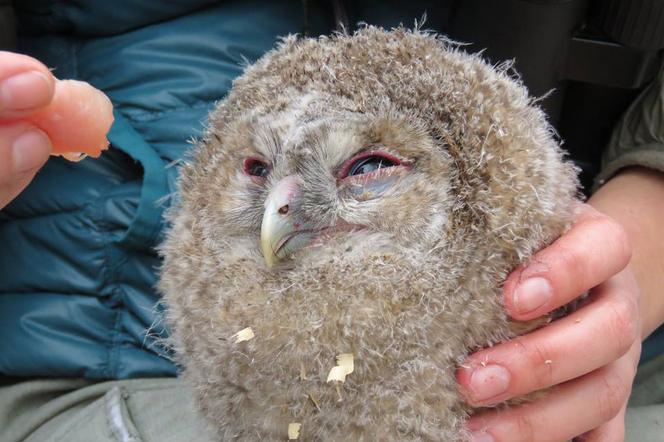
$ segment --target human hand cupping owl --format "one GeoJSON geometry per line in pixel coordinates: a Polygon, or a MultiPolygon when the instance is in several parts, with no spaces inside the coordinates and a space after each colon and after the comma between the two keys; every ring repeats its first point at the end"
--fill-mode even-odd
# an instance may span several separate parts
{"type": "MultiPolygon", "coordinates": [[[[662,191],[661,179],[652,178],[651,183],[640,181],[640,177],[627,174],[615,178],[628,184],[617,189],[609,182],[590,202],[600,210],[617,217],[624,227],[587,205],[580,207],[575,225],[554,244],[540,252],[529,267],[517,270],[510,275],[504,286],[505,305],[512,316],[518,319],[532,319],[567,303],[589,289],[594,289],[582,309],[550,326],[471,356],[459,374],[459,381],[473,405],[493,403],[554,385],[561,385],[545,398],[527,405],[474,417],[468,424],[480,440],[514,441],[521,440],[540,440],[542,434],[551,440],[564,440],[587,431],[589,440],[620,440],[624,424],[624,411],[639,354],[641,337],[646,335],[661,321],[660,308],[643,309],[653,317],[642,317],[638,305],[638,287],[630,265],[630,241],[634,242],[638,223],[649,217],[626,218],[617,206],[624,201],[625,192],[638,190],[628,202],[636,205],[643,202],[643,184],[656,184],[652,192],[662,191]]],[[[25,122],[0,125],[0,207],[4,206],[25,187],[50,154],[50,143],[43,131],[29,131],[25,122]]],[[[0,79],[8,79],[7,72],[35,70],[44,74],[0,83],[0,120],[13,118],[48,103],[52,97],[54,80],[44,66],[26,57],[2,53],[0,61],[0,79]]],[[[647,274],[638,267],[644,262],[635,260],[633,264],[638,277],[647,274]]]]}
{"type": "MultiPolygon", "coordinates": [[[[590,290],[588,302],[575,312],[549,326],[471,356],[459,372],[458,379],[469,401],[475,405],[488,405],[543,388],[557,386],[550,395],[525,405],[475,416],[467,424],[478,441],[523,441],[542,440],[563,441],[589,431],[585,440],[600,441],[623,441],[625,409],[641,348],[641,316],[639,312],[639,290],[630,267],[630,239],[620,224],[588,205],[580,206],[574,226],[553,244],[536,255],[530,266],[515,270],[508,278],[504,286],[504,302],[511,316],[522,320],[535,318],[573,300],[581,293],[590,290]]],[[[603,199],[599,209],[610,211],[612,202],[603,199]]],[[[597,196],[605,196],[603,189],[597,196]]]]}
{"type": "Polygon", "coordinates": [[[662,279],[662,240],[658,220],[664,216],[661,201],[664,196],[664,175],[644,168],[625,169],[601,188],[580,209],[574,227],[552,245],[539,253],[530,267],[514,270],[504,285],[504,301],[510,314],[517,319],[531,319],[570,301],[586,290],[590,290],[590,301],[577,312],[551,326],[473,355],[469,359],[470,370],[460,369],[459,380],[472,404],[487,405],[538,389],[559,385],[553,394],[531,404],[474,417],[467,423],[479,440],[518,441],[539,440],[541,434],[547,434],[547,440],[566,440],[585,431],[584,441],[621,441],[624,437],[625,408],[640,355],[641,342],[661,324],[664,317],[661,297],[657,295],[662,279]],[[477,368],[489,368],[483,372],[473,372],[477,368]]]}

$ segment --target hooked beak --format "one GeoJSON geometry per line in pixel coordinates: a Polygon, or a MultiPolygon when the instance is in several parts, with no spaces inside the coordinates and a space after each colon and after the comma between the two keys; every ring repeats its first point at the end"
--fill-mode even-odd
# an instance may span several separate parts
{"type": "Polygon", "coordinates": [[[269,268],[273,267],[276,263],[292,254],[296,250],[308,244],[314,233],[311,229],[307,229],[303,222],[297,220],[301,182],[301,178],[291,175],[278,182],[269,194],[265,204],[265,211],[263,217],[261,229],[261,247],[262,253],[269,268]]]}

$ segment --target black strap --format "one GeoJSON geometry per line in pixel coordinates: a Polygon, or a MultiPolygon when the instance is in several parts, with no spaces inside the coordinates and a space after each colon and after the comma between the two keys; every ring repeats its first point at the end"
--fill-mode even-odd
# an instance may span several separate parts
{"type": "Polygon", "coordinates": [[[16,47],[16,23],[11,0],[0,0],[0,50],[14,50],[16,47]]]}

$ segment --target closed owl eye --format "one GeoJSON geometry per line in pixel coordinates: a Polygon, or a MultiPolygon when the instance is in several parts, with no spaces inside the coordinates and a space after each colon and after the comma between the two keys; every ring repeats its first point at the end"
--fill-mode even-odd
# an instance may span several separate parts
{"type": "Polygon", "coordinates": [[[340,179],[346,178],[352,176],[367,175],[382,169],[401,165],[401,161],[391,155],[381,152],[370,151],[359,154],[347,161],[342,167],[338,175],[340,179]]]}
{"type": "Polygon", "coordinates": [[[267,163],[258,158],[254,157],[249,157],[244,160],[243,165],[243,172],[247,175],[253,177],[251,178],[264,179],[269,173],[270,169],[267,163]]]}

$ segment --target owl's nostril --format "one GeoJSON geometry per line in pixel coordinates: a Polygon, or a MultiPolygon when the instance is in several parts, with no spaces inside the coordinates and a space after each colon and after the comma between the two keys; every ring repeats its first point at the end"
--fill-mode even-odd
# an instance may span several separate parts
{"type": "Polygon", "coordinates": [[[284,215],[288,214],[289,210],[289,205],[287,204],[278,209],[278,213],[284,215]]]}

